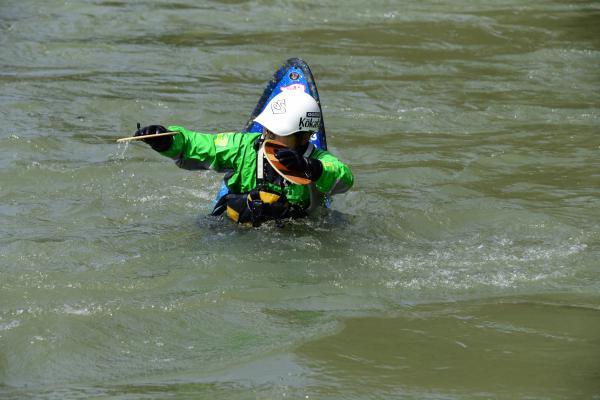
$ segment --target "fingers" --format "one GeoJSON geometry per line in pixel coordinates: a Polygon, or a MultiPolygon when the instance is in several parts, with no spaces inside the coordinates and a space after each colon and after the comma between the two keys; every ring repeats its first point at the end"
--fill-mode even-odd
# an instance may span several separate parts
{"type": "Polygon", "coordinates": [[[276,151],[275,155],[279,161],[283,162],[283,160],[299,160],[302,156],[296,152],[292,150],[286,149],[281,149],[276,151]]]}
{"type": "Polygon", "coordinates": [[[277,158],[282,164],[288,168],[292,169],[299,168],[301,164],[300,155],[293,151],[288,149],[280,149],[274,154],[277,158]]]}
{"type": "Polygon", "coordinates": [[[275,154],[278,159],[279,159],[282,157],[289,157],[289,156],[294,154],[294,151],[293,151],[289,149],[278,149],[275,154]]]}
{"type": "Polygon", "coordinates": [[[160,125],[150,125],[137,130],[134,135],[135,136],[141,136],[150,135],[154,134],[167,132],[166,128],[160,125]]]}
{"type": "MultiPolygon", "coordinates": [[[[172,136],[166,136],[164,137],[150,137],[142,140],[146,143],[150,145],[153,149],[160,152],[165,151],[169,149],[173,141],[172,136]]],[[[151,125],[138,129],[133,136],[142,136],[153,135],[159,133],[164,133],[168,131],[164,126],[160,125],[151,125]]]]}
{"type": "Polygon", "coordinates": [[[278,160],[285,166],[290,169],[297,170],[302,170],[306,167],[306,162],[303,156],[299,152],[288,149],[279,149],[275,154],[278,160]]]}

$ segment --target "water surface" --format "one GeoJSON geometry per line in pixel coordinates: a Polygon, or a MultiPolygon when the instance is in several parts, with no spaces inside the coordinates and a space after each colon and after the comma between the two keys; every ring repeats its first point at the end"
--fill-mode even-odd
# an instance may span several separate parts
{"type": "Polygon", "coordinates": [[[275,399],[289,398],[356,399],[600,398],[600,165],[599,114],[600,8],[596,2],[518,1],[460,2],[365,2],[179,1],[47,1],[3,1],[0,5],[0,267],[0,397],[10,399],[146,398],[275,399]],[[241,229],[224,220],[207,217],[222,177],[214,172],[185,172],[141,143],[118,146],[113,139],[132,133],[137,122],[175,124],[206,132],[239,130],[245,122],[273,71],[290,56],[308,61],[319,85],[330,150],[351,166],[357,182],[349,193],[335,197],[332,208],[310,219],[278,228],[241,229]]]}

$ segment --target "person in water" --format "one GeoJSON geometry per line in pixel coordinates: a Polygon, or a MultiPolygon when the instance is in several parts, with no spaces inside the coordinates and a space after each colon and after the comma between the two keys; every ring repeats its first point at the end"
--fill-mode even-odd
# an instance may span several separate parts
{"type": "Polygon", "coordinates": [[[209,134],[192,131],[180,126],[151,125],[137,130],[134,136],[140,136],[175,131],[175,135],[143,139],[157,152],[173,159],[180,168],[192,170],[211,169],[226,173],[224,180],[228,193],[216,201],[212,215],[219,215],[226,212],[229,218],[239,223],[250,223],[255,227],[268,220],[275,220],[280,224],[284,219],[305,217],[311,214],[317,207],[325,205],[326,198],[330,195],[347,192],[352,186],[354,179],[349,167],[325,150],[318,149],[309,143],[310,136],[318,130],[321,122],[321,110],[314,98],[301,90],[287,90],[275,95],[254,121],[263,126],[263,133],[229,133],[209,134]],[[274,140],[283,144],[273,153],[278,162],[286,168],[306,177],[309,183],[305,185],[295,184],[286,178],[265,160],[265,141],[274,140]]]}

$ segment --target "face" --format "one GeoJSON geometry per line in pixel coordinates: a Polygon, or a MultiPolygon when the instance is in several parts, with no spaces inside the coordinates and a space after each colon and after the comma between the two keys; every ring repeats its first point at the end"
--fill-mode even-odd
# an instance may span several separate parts
{"type": "Polygon", "coordinates": [[[287,136],[281,136],[277,135],[265,128],[264,127],[263,132],[266,140],[275,140],[283,144],[292,149],[301,148],[307,145],[309,141],[310,137],[310,133],[302,134],[295,134],[287,136]]]}

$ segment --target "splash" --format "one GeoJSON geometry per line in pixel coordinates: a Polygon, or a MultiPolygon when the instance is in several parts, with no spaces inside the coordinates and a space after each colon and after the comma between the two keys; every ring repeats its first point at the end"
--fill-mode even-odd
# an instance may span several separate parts
{"type": "Polygon", "coordinates": [[[111,154],[108,159],[115,160],[126,160],[125,155],[127,151],[129,146],[129,142],[125,142],[121,143],[117,143],[117,150],[116,154],[111,154]]]}

